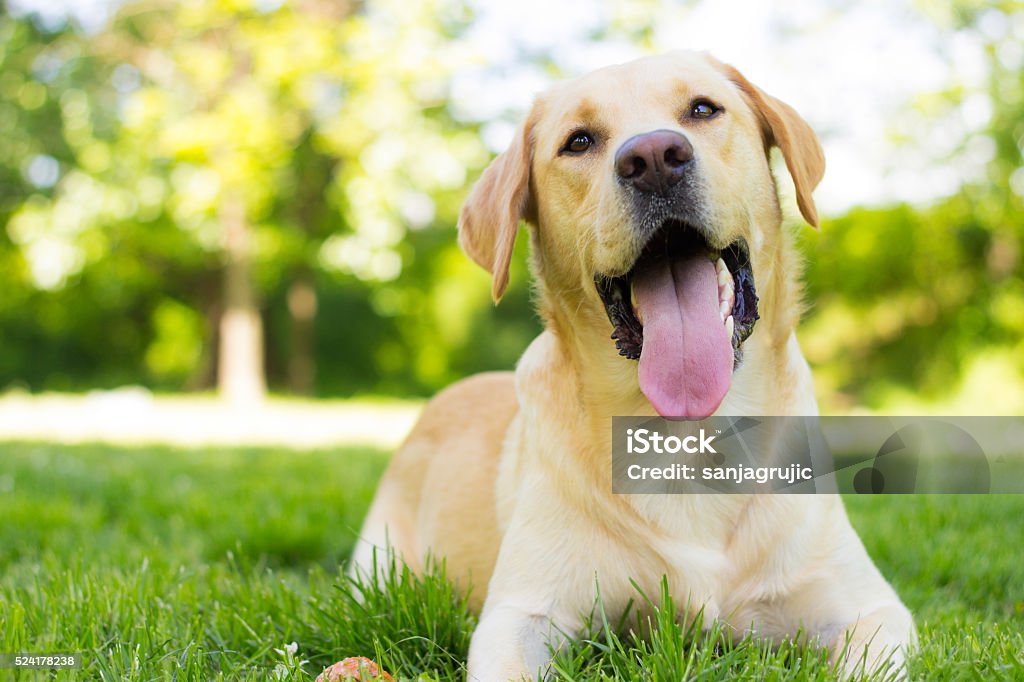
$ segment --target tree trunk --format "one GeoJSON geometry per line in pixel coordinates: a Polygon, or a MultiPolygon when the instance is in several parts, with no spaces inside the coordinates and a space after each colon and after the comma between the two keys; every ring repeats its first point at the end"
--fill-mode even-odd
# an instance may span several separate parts
{"type": "Polygon", "coordinates": [[[200,280],[198,286],[198,293],[200,304],[206,323],[204,342],[204,356],[200,364],[186,382],[185,390],[189,392],[213,389],[217,383],[220,324],[223,299],[221,281],[224,277],[211,274],[211,276],[204,275],[200,280]]]}
{"type": "Polygon", "coordinates": [[[309,272],[300,272],[290,284],[287,296],[287,302],[290,315],[290,328],[288,370],[289,387],[293,393],[304,395],[312,394],[315,382],[314,322],[317,310],[317,298],[313,280],[309,272]]]}
{"type": "Polygon", "coordinates": [[[230,196],[225,199],[220,212],[225,238],[225,256],[223,288],[223,311],[220,322],[220,335],[218,361],[218,391],[222,399],[237,404],[260,402],[265,397],[266,387],[263,363],[263,329],[251,275],[250,250],[250,236],[243,204],[238,196],[230,196]]]}

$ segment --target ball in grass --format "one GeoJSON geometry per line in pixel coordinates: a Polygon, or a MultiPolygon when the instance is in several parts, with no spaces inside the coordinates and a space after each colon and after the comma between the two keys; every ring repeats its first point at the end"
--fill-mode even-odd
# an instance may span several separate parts
{"type": "Polygon", "coordinates": [[[380,669],[374,661],[364,657],[349,657],[328,667],[317,677],[315,682],[343,682],[349,680],[356,680],[360,682],[366,682],[379,681],[392,682],[393,678],[386,672],[380,669]]]}

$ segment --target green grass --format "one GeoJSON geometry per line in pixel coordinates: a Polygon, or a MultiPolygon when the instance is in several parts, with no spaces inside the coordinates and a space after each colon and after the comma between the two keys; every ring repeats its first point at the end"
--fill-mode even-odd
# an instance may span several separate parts
{"type": "MultiPolygon", "coordinates": [[[[341,569],[387,456],[369,449],[298,452],[275,449],[192,450],[8,443],[0,445],[0,652],[84,651],[83,671],[52,673],[0,671],[0,679],[267,679],[279,663],[291,669],[287,679],[311,680],[325,664],[353,655],[369,655],[399,678],[461,679],[474,618],[438,570],[423,579],[400,573],[383,590],[347,582],[341,569]],[[293,640],[299,644],[295,658],[277,651],[293,640]]],[[[874,558],[916,615],[923,645],[911,662],[911,675],[928,680],[1024,679],[1024,496],[896,496],[848,499],[850,515],[874,558]]],[[[597,610],[590,633],[559,653],[555,670],[564,679],[833,679],[821,652],[789,644],[776,650],[755,642],[731,642],[720,630],[680,627],[671,608],[658,611],[649,637],[635,641],[597,610]]]]}

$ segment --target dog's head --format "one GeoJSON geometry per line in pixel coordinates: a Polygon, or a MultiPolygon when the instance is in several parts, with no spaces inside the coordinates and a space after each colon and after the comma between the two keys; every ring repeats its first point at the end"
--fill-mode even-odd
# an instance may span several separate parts
{"type": "Polygon", "coordinates": [[[547,315],[576,335],[593,332],[607,339],[608,323],[619,355],[638,361],[638,386],[661,415],[698,419],[714,413],[727,391],[742,347],[760,317],[754,271],[767,265],[759,255],[778,242],[780,214],[767,156],[772,146],[779,146],[795,185],[798,205],[807,222],[818,225],[811,193],[824,173],[824,158],[814,133],[791,107],[759,90],[733,68],[703,54],[680,52],[606,68],[558,86],[539,97],[508,150],[495,159],[474,188],[460,216],[460,242],[468,254],[493,275],[492,295],[498,301],[507,286],[509,265],[519,220],[529,222],[534,240],[533,261],[547,315]]]}

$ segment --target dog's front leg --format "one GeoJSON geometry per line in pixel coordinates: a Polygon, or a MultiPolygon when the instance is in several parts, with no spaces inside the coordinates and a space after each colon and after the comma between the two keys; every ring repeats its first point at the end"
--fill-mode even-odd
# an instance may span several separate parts
{"type": "Polygon", "coordinates": [[[472,637],[468,665],[468,679],[472,682],[505,682],[511,680],[536,679],[547,675],[552,651],[573,634],[554,622],[549,615],[529,613],[513,603],[505,602],[486,608],[472,637]]]}

